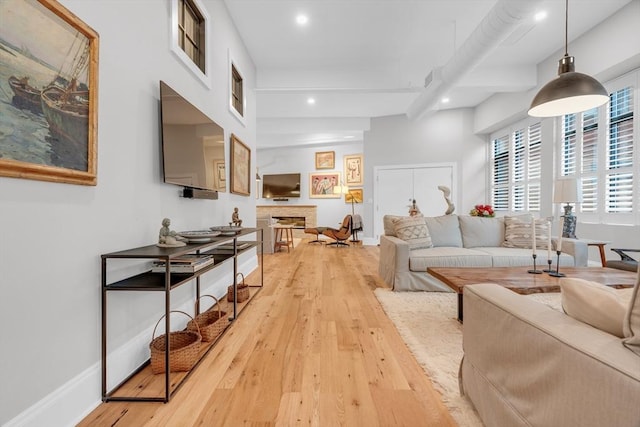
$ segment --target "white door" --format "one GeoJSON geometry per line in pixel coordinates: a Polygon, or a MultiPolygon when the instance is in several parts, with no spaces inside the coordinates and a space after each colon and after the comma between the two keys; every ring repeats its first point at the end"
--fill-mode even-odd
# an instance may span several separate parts
{"type": "Polygon", "coordinates": [[[425,216],[436,216],[444,214],[448,206],[438,186],[443,185],[451,189],[451,199],[455,201],[455,190],[454,186],[455,170],[455,164],[436,164],[432,165],[419,165],[407,166],[379,167],[375,169],[374,196],[374,238],[379,241],[379,236],[384,234],[383,216],[389,214],[407,216],[413,199],[415,199],[418,207],[425,216]]]}

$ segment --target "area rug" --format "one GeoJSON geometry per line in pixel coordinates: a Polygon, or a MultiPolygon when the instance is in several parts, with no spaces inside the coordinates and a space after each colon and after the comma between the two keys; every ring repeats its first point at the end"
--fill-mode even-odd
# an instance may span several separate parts
{"type": "MultiPolygon", "coordinates": [[[[460,361],[463,355],[462,346],[462,326],[457,320],[457,295],[453,293],[427,292],[394,292],[388,289],[375,289],[375,294],[387,315],[391,319],[407,346],[429,377],[437,390],[441,393],[444,403],[460,427],[483,427],[482,423],[469,401],[460,395],[458,384],[458,372],[460,361]]],[[[537,294],[528,296],[556,309],[560,309],[560,293],[556,294],[537,294]]]]}

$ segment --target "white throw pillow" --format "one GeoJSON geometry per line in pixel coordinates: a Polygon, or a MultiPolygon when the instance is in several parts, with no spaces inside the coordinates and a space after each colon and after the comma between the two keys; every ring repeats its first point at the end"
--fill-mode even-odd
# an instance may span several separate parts
{"type": "MultiPolygon", "coordinates": [[[[503,247],[531,249],[533,240],[532,217],[515,217],[505,216],[505,239],[502,245],[503,247]]],[[[549,222],[545,219],[538,219],[535,221],[536,243],[537,249],[547,249],[548,245],[549,235],[551,231],[549,222]]]]}
{"type": "Polygon", "coordinates": [[[561,278],[560,282],[562,307],[566,314],[575,319],[616,336],[623,338],[623,322],[626,310],[624,305],[614,289],[599,283],[576,278],[561,278]]]}
{"type": "Polygon", "coordinates": [[[459,222],[457,215],[444,215],[446,216],[430,217],[426,217],[426,222],[431,238],[434,247],[462,247],[462,240],[459,222]]]}
{"type": "Polygon", "coordinates": [[[401,218],[410,218],[407,216],[387,215],[383,215],[383,223],[385,235],[388,236],[396,237],[394,226],[394,221],[401,218]]]}
{"type": "Polygon", "coordinates": [[[492,218],[469,216],[458,216],[459,220],[463,244],[465,248],[483,247],[500,247],[503,243],[505,239],[505,231],[504,220],[502,217],[492,218]]]}
{"type": "Polygon", "coordinates": [[[398,218],[393,221],[394,227],[394,231],[397,237],[407,242],[410,250],[433,247],[432,242],[424,217],[420,215],[419,216],[398,218]]]}
{"type": "Polygon", "coordinates": [[[640,270],[639,268],[637,278],[630,302],[623,321],[623,330],[625,338],[623,342],[625,346],[635,353],[640,355],[640,270]]]}

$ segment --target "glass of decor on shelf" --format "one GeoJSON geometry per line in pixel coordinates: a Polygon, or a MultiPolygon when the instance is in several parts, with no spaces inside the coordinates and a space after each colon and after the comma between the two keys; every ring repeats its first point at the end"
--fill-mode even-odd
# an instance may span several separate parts
{"type": "Polygon", "coordinates": [[[494,217],[495,215],[494,211],[491,205],[484,205],[478,204],[470,211],[470,215],[472,216],[489,217],[494,217]]]}

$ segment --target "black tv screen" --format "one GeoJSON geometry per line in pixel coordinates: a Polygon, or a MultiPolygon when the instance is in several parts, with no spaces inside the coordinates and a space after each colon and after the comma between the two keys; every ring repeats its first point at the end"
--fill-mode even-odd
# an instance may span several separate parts
{"type": "Polygon", "coordinates": [[[288,174],[264,174],[262,177],[263,188],[262,197],[270,199],[281,198],[299,198],[301,185],[300,182],[301,173],[290,173],[288,174]]]}
{"type": "Polygon", "coordinates": [[[226,191],[226,175],[224,149],[224,130],[216,123],[165,83],[160,80],[160,97],[162,130],[163,178],[165,183],[173,184],[191,188],[220,191],[226,191]]]}

